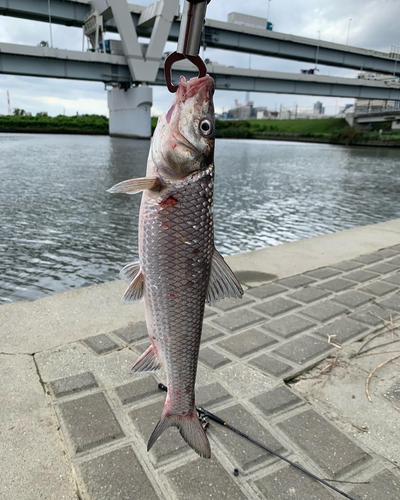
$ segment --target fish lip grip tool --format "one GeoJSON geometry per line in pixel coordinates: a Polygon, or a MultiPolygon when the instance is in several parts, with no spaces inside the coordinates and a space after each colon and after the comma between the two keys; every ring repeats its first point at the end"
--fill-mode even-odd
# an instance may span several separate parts
{"type": "Polygon", "coordinates": [[[173,84],[171,72],[172,66],[175,62],[186,59],[193,63],[199,69],[199,78],[207,75],[207,69],[205,63],[199,55],[202,34],[207,6],[210,0],[185,0],[181,22],[177,50],[169,55],[166,59],[164,67],[166,83],[168,90],[172,93],[176,92],[178,86],[173,84]]]}

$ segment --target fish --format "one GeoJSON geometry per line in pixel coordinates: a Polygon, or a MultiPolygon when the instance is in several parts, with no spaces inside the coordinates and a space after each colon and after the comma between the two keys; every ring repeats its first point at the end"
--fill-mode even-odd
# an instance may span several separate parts
{"type": "Polygon", "coordinates": [[[139,216],[139,261],[126,265],[119,274],[129,285],[122,298],[123,303],[130,304],[144,300],[146,323],[151,345],[138,359],[132,368],[131,373],[143,373],[164,368],[167,378],[168,391],[161,417],[149,439],[147,448],[148,452],[162,433],[171,426],[177,427],[182,437],[201,457],[211,458],[211,447],[196,412],[195,397],[195,384],[205,304],[229,297],[242,298],[243,289],[232,271],[214,245],[213,206],[214,173],[215,121],[213,98],[215,84],[210,75],[188,79],[182,76],[170,109],[159,118],[151,143],[148,159],[146,177],[127,180],[112,187],[108,192],[130,194],[143,193],[139,216]]]}

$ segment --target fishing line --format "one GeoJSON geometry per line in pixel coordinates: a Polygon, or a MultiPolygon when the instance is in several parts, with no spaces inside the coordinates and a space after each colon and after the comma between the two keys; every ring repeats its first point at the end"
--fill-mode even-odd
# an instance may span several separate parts
{"type": "MultiPolygon", "coordinates": [[[[332,485],[323,479],[319,477],[283,456],[273,450],[262,443],[244,433],[231,425],[216,415],[201,407],[196,408],[203,426],[204,418],[208,418],[223,426],[228,428],[237,434],[241,436],[284,461],[314,479],[340,494],[344,497],[350,500],[355,500],[354,498],[332,485]]],[[[167,392],[167,387],[159,382],[158,388],[166,392],[167,392]]]]}

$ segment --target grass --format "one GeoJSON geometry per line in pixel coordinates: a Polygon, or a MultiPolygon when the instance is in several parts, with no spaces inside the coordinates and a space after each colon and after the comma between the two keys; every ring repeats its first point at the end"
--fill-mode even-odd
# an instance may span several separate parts
{"type": "MultiPolygon", "coordinates": [[[[340,144],[348,144],[391,141],[391,143],[399,141],[400,146],[400,131],[392,131],[390,122],[374,123],[370,130],[361,130],[350,127],[343,118],[324,118],[322,119],[283,120],[216,120],[216,138],[283,138],[292,139],[301,138],[340,144]]],[[[65,116],[61,115],[56,117],[40,116],[16,116],[0,115],[0,132],[28,132],[45,133],[108,134],[108,117],[100,115],[65,116]]],[[[157,117],[151,117],[151,124],[153,133],[157,123],[157,117]]]]}
{"type": "Polygon", "coordinates": [[[100,115],[65,116],[61,115],[55,117],[43,116],[16,116],[0,115],[0,131],[3,132],[11,131],[11,132],[68,133],[97,134],[108,134],[108,118],[104,116],[100,115]]]}

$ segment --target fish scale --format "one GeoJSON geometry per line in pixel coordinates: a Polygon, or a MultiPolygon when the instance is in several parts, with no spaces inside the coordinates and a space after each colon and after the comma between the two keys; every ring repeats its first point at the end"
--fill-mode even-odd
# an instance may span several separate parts
{"type": "Polygon", "coordinates": [[[204,172],[195,175],[179,184],[175,183],[162,194],[145,193],[142,200],[143,207],[139,235],[143,242],[143,248],[140,259],[141,268],[145,282],[145,309],[149,335],[166,370],[169,389],[168,406],[170,413],[181,415],[190,413],[194,406],[194,389],[204,310],[211,260],[214,246],[212,205],[213,201],[213,166],[204,172]],[[172,197],[177,201],[161,209],[162,201],[172,197]]]}

